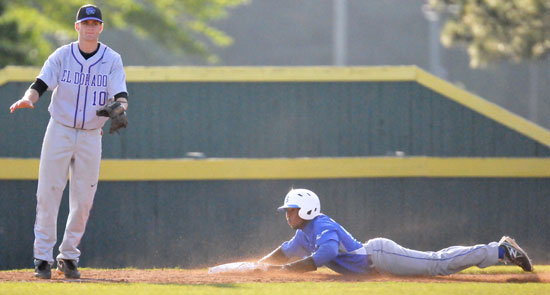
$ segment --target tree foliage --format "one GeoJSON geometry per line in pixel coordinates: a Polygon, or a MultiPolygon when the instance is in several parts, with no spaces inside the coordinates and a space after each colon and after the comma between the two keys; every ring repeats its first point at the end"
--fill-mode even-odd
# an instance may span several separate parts
{"type": "Polygon", "coordinates": [[[229,46],[232,42],[231,37],[214,27],[211,23],[227,16],[230,9],[248,2],[248,0],[98,0],[94,1],[68,0],[0,0],[0,68],[10,64],[25,65],[41,65],[54,48],[76,39],[77,35],[74,26],[77,9],[87,3],[96,4],[101,8],[105,25],[104,30],[116,29],[127,30],[141,37],[150,38],[177,54],[190,54],[199,56],[211,62],[215,62],[217,58],[208,51],[209,46],[229,46]]]}
{"type": "Polygon", "coordinates": [[[506,60],[517,62],[527,60],[544,58],[550,51],[550,0],[427,0],[430,7],[446,15],[447,20],[441,34],[441,41],[446,47],[465,45],[470,58],[470,66],[475,68],[487,65],[491,63],[506,60]]]}

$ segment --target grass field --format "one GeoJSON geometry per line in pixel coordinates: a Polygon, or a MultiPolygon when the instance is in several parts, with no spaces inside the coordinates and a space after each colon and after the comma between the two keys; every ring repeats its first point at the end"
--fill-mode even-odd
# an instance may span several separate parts
{"type": "MultiPolygon", "coordinates": [[[[187,284],[157,284],[135,283],[99,283],[58,281],[54,283],[46,280],[38,281],[9,281],[0,283],[0,294],[55,294],[59,295],[66,294],[76,295],[107,294],[135,295],[148,294],[285,294],[300,295],[313,294],[317,295],[354,294],[419,294],[423,295],[440,294],[496,294],[500,295],[525,294],[550,294],[550,283],[489,283],[444,281],[440,282],[401,282],[397,281],[377,282],[306,282],[278,283],[235,283],[191,285],[187,284]]],[[[482,270],[475,268],[468,269],[462,274],[518,274],[523,273],[516,267],[506,267],[498,266],[482,270]]],[[[546,273],[550,271],[550,266],[536,266],[536,272],[546,273]]],[[[29,268],[23,272],[33,272],[29,268]]],[[[83,273],[88,269],[82,268],[83,273]]]]}
{"type": "Polygon", "coordinates": [[[279,294],[305,295],[314,294],[318,295],[353,294],[419,294],[423,295],[438,294],[497,294],[501,295],[532,294],[550,294],[550,285],[537,283],[517,284],[471,283],[425,283],[403,282],[382,282],[341,283],[325,282],[290,283],[257,283],[235,284],[205,285],[169,285],[147,284],[108,284],[86,283],[57,284],[39,283],[17,283],[9,282],[0,284],[0,294],[61,294],[80,295],[113,294],[130,295],[153,294],[279,294]]]}

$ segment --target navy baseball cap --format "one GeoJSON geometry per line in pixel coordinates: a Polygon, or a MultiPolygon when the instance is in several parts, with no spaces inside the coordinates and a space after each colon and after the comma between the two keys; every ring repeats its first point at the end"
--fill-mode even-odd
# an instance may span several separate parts
{"type": "Polygon", "coordinates": [[[76,17],[76,22],[79,23],[83,21],[90,20],[95,20],[100,22],[103,23],[102,16],[100,9],[96,6],[91,4],[89,4],[82,6],[78,11],[76,17]]]}

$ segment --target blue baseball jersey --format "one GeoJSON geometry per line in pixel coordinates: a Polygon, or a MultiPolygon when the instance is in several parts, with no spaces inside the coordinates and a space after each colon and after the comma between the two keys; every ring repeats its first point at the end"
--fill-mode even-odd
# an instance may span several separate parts
{"type": "Polygon", "coordinates": [[[309,222],[304,229],[296,231],[295,236],[290,240],[283,243],[281,248],[284,254],[289,258],[296,257],[301,258],[312,257],[317,267],[325,266],[339,273],[365,273],[369,271],[366,250],[361,242],[357,241],[351,234],[340,225],[328,216],[321,214],[309,222]]]}

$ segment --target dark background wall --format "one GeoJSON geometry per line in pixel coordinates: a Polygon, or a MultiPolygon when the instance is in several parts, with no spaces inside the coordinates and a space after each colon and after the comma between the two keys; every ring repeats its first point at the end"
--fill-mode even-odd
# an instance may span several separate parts
{"type": "MultiPolygon", "coordinates": [[[[256,83],[192,82],[186,83],[129,83],[128,88],[132,95],[129,116],[130,125],[120,136],[104,135],[103,158],[184,158],[187,152],[202,152],[208,157],[326,157],[394,155],[397,150],[411,156],[514,157],[550,157],[550,149],[437,93],[414,82],[308,82],[280,83],[260,82],[256,83]]],[[[0,114],[1,138],[11,138],[0,142],[0,157],[39,157],[41,143],[49,116],[46,109],[51,93],[47,92],[34,109],[0,114]]],[[[10,93],[23,93],[29,83],[10,83],[0,87],[5,109],[12,103],[10,93]]]]}
{"type": "MultiPolygon", "coordinates": [[[[339,222],[358,239],[363,241],[377,237],[387,237],[407,247],[422,250],[438,250],[451,245],[469,245],[498,241],[503,234],[514,236],[537,264],[550,263],[550,255],[547,250],[550,222],[546,215],[550,210],[550,182],[546,179],[440,179],[411,178],[401,179],[282,180],[262,181],[109,182],[100,182],[86,233],[81,244],[81,265],[88,267],[176,267],[191,268],[260,257],[294,235],[285,220],[284,215],[275,209],[282,204],[285,193],[292,187],[305,187],[316,191],[321,199],[322,211],[339,222]]],[[[32,250],[36,181],[0,181],[2,205],[0,209],[0,269],[29,268],[32,263],[32,250]]],[[[66,192],[60,211],[57,240],[61,241],[68,210],[68,196],[66,192]]]]}

